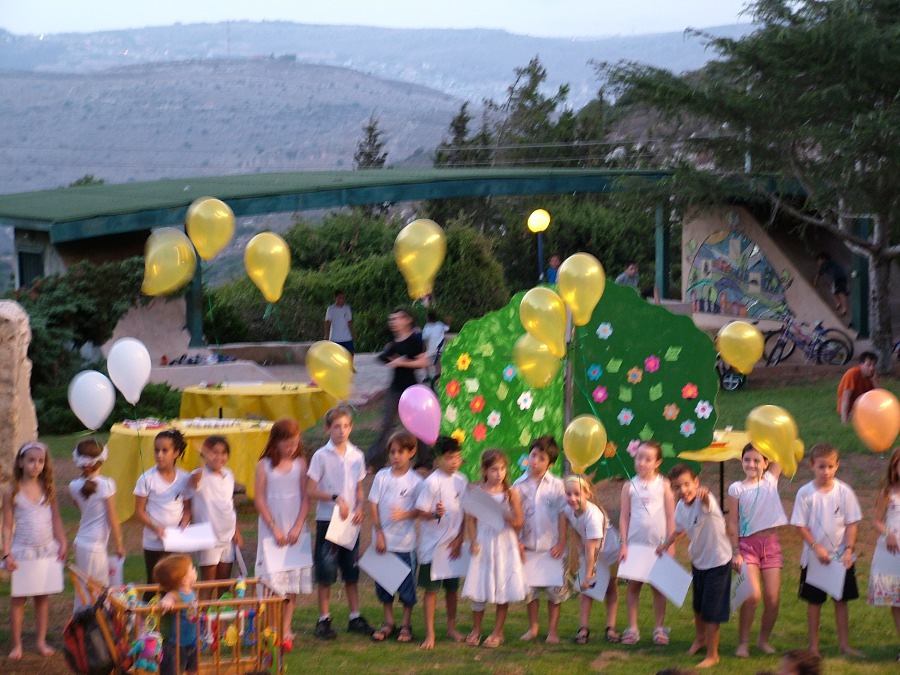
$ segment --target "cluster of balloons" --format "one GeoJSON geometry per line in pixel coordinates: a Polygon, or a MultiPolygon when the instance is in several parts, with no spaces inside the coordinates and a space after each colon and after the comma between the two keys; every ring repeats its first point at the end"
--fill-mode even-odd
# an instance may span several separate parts
{"type": "Polygon", "coordinates": [[[395,240],[394,249],[396,263],[407,284],[409,295],[414,301],[429,295],[433,292],[434,280],[444,261],[446,254],[446,239],[442,228],[436,222],[426,219],[417,219],[403,228],[398,234],[395,240]]]}
{"type": "Polygon", "coordinates": [[[865,393],[855,401],[851,413],[851,422],[858,436],[869,449],[877,453],[882,453],[890,449],[900,433],[900,402],[894,394],[887,390],[878,388],[865,393]]]}
{"type": "Polygon", "coordinates": [[[746,428],[751,443],[764,457],[779,464],[787,477],[793,477],[804,454],[804,444],[799,438],[796,422],[790,413],[781,407],[773,405],[762,405],[751,410],[746,419],[746,428]]]}
{"type": "Polygon", "coordinates": [[[100,428],[112,412],[115,402],[115,388],[119,390],[128,402],[133,405],[137,403],[144,388],[149,380],[151,369],[151,361],[149,353],[145,345],[137,339],[128,337],[116,341],[111,348],[107,360],[107,367],[110,378],[95,370],[88,370],[78,373],[70,383],[68,391],[68,402],[73,412],[87,429],[94,430],[100,428]]]}
{"type": "Polygon", "coordinates": [[[762,333],[753,325],[740,321],[735,321],[721,328],[716,339],[716,345],[722,359],[738,372],[746,375],[751,373],[754,365],[763,356],[764,348],[764,339],[762,333]]]}
{"type": "Polygon", "coordinates": [[[573,323],[577,326],[587,325],[605,289],[605,272],[599,261],[590,254],[578,253],[566,259],[558,270],[557,282],[559,293],[547,287],[533,288],[523,296],[520,306],[520,319],[526,332],[516,343],[513,356],[517,371],[533,388],[542,388],[550,383],[561,367],[560,360],[566,355],[567,331],[566,309],[571,311],[573,323]]]}

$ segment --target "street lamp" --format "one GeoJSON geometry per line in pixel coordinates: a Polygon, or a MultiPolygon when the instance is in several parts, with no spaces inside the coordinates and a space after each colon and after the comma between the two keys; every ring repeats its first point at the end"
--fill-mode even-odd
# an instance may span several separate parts
{"type": "Polygon", "coordinates": [[[528,229],[533,233],[537,234],[538,275],[539,283],[544,280],[542,240],[542,234],[549,226],[551,219],[550,215],[545,209],[537,209],[530,214],[527,221],[528,229]]]}

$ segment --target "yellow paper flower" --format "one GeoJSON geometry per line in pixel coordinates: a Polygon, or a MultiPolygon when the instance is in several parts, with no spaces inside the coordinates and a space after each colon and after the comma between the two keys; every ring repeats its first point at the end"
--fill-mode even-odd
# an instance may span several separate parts
{"type": "Polygon", "coordinates": [[[466,437],[465,431],[460,428],[458,428],[449,435],[455,440],[461,445],[462,445],[466,437]]]}
{"type": "Polygon", "coordinates": [[[456,364],[458,369],[462,371],[467,370],[471,363],[471,356],[467,353],[462,353],[458,358],[456,364]]]}

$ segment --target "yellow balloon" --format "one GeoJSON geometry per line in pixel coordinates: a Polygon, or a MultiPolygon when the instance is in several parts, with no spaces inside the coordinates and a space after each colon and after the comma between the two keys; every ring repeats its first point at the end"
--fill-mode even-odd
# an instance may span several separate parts
{"type": "Polygon", "coordinates": [[[520,319],[527,332],[539,342],[545,344],[555,358],[563,358],[566,353],[566,313],[565,306],[561,298],[553,291],[545,287],[537,287],[528,291],[522,299],[519,312],[520,319]]]}
{"type": "Polygon", "coordinates": [[[435,278],[444,260],[446,253],[446,238],[442,228],[435,222],[425,219],[418,219],[406,226],[398,233],[394,247],[396,263],[407,283],[409,295],[413,299],[418,299],[432,293],[435,278]]]}
{"type": "Polygon", "coordinates": [[[572,471],[576,473],[582,473],[590,466],[599,460],[605,451],[607,444],[607,434],[604,426],[597,418],[591,415],[582,415],[572,420],[565,431],[563,439],[564,452],[572,467],[572,471]]]}
{"type": "Polygon", "coordinates": [[[734,321],[721,328],[716,339],[716,345],[723,360],[739,372],[745,374],[751,373],[754,365],[763,355],[764,347],[764,339],[760,331],[754,326],[742,321],[734,321]]]}
{"type": "Polygon", "coordinates": [[[189,207],[186,216],[186,230],[198,253],[203,260],[211,260],[231,241],[235,230],[235,217],[230,207],[220,200],[209,197],[204,197],[194,201],[189,207]]]}
{"type": "Polygon", "coordinates": [[[561,360],[554,357],[547,346],[526,333],[521,336],[516,342],[513,349],[513,360],[518,374],[522,376],[531,387],[538,389],[547,387],[559,371],[562,364],[561,360]]]}
{"type": "Polygon", "coordinates": [[[155,230],[149,236],[145,245],[145,270],[142,290],[144,294],[156,296],[170,294],[185,286],[194,276],[197,264],[195,251],[188,237],[178,229],[169,227],[155,230]]]}
{"type": "Polygon", "coordinates": [[[606,280],[604,269],[598,260],[594,256],[584,253],[577,253],[567,258],[561,265],[558,271],[557,283],[560,295],[572,313],[573,323],[578,326],[586,325],[590,321],[593,311],[603,294],[606,280]]]}
{"type": "Polygon", "coordinates": [[[802,443],[799,438],[796,422],[789,412],[778,406],[764,405],[753,409],[747,416],[746,426],[750,441],[755,448],[766,458],[779,464],[787,477],[792,477],[796,472],[799,461],[802,457],[802,443]]]}
{"type": "Polygon", "coordinates": [[[265,232],[254,236],[247,244],[244,257],[245,268],[249,276],[262,293],[266,300],[271,303],[277,302],[281,297],[283,289],[290,267],[290,253],[288,245],[279,235],[269,232],[265,232]]]}
{"type": "Polygon", "coordinates": [[[306,365],[307,371],[312,380],[324,391],[341,400],[345,400],[350,396],[352,377],[352,359],[348,350],[334,342],[325,340],[314,343],[309,349],[306,356],[306,365]]]}

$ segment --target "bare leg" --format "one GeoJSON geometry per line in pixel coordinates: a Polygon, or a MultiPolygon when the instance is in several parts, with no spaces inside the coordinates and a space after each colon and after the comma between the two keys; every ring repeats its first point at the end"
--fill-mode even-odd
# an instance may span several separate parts
{"type": "Polygon", "coordinates": [[[640,594],[642,586],[642,582],[629,581],[627,586],[626,599],[628,622],[628,627],[636,632],[638,629],[638,613],[640,594]]]}
{"type": "MultiPolygon", "coordinates": [[[[402,620],[402,626],[411,626],[412,615],[413,607],[412,605],[404,605],[403,607],[402,620]]],[[[391,619],[393,616],[393,612],[391,609],[391,619]]]]}
{"type": "Polygon", "coordinates": [[[859,658],[865,658],[865,653],[851,647],[849,641],[849,606],[847,601],[839,601],[834,603],[835,611],[835,619],[840,651],[844,654],[859,658]]]}
{"type": "Polygon", "coordinates": [[[34,597],[36,628],[36,648],[39,654],[43,656],[49,656],[55,653],[55,650],[47,644],[46,639],[49,620],[49,596],[44,595],[34,597]]]}
{"type": "MultiPolygon", "coordinates": [[[[393,602],[383,604],[384,618],[384,622],[386,625],[393,626],[395,625],[393,609],[393,602]]],[[[404,617],[405,615],[405,608],[404,610],[404,617]]]]}
{"type": "Polygon", "coordinates": [[[322,617],[330,615],[330,585],[319,584],[317,587],[317,593],[319,612],[322,617]]]}
{"type": "Polygon", "coordinates": [[[706,637],[706,628],[707,624],[703,621],[699,613],[694,613],[695,635],[695,639],[694,641],[687,651],[687,655],[694,655],[707,646],[706,637]]]}
{"type": "Polygon", "coordinates": [[[652,589],[653,597],[653,607],[654,611],[655,627],[663,627],[665,622],[666,610],[667,609],[666,605],[667,601],[664,595],[654,588],[652,589]]]}
{"type": "Polygon", "coordinates": [[[495,626],[490,636],[495,639],[493,640],[496,642],[502,643],[504,639],[504,628],[509,606],[507,602],[496,606],[496,615],[495,626]]]}
{"type": "Polygon", "coordinates": [[[425,636],[424,641],[420,644],[420,649],[430,650],[434,648],[435,642],[435,629],[434,625],[437,599],[437,592],[426,591],[423,598],[423,610],[425,622],[425,636]]]}
{"type": "Polygon", "coordinates": [[[462,641],[464,637],[457,629],[457,621],[458,591],[445,591],[445,599],[447,619],[447,631],[448,635],[453,641],[458,642],[462,641]]]}
{"type": "Polygon", "coordinates": [[[749,646],[750,632],[756,609],[761,599],[760,581],[760,572],[758,566],[747,563],[747,577],[753,588],[753,591],[740,607],[739,616],[738,641],[738,646],[735,653],[738,657],[745,658],[749,657],[749,646]]]}
{"type": "Polygon", "coordinates": [[[763,607],[758,643],[759,649],[767,654],[773,654],[777,651],[769,642],[779,611],[781,580],[781,570],[777,568],[770,568],[762,571],[763,589],[762,595],[763,607]]]}
{"type": "Polygon", "coordinates": [[[719,644],[719,624],[715,623],[705,623],[705,639],[707,650],[706,658],[697,665],[697,668],[706,668],[714,666],[719,662],[719,654],[718,650],[719,644]]]}
{"type": "Polygon", "coordinates": [[[9,658],[15,660],[21,659],[22,655],[22,630],[24,619],[24,606],[27,598],[21,597],[12,597],[10,600],[10,616],[11,638],[12,647],[9,654],[9,658]]]}
{"type": "Polygon", "coordinates": [[[286,637],[293,635],[292,628],[292,622],[296,601],[296,594],[291,593],[286,595],[286,601],[283,608],[283,616],[282,635],[286,637]]]}
{"type": "Polygon", "coordinates": [[[220,562],[216,567],[216,580],[226,580],[231,578],[232,576],[233,563],[225,562],[220,562]]]}
{"type": "MultiPolygon", "coordinates": [[[[200,567],[200,577],[201,581],[215,581],[217,578],[217,565],[204,565],[200,567]]],[[[201,600],[207,600],[213,597],[213,588],[204,588],[198,590],[198,598],[201,600]]]]}
{"type": "Polygon", "coordinates": [[[896,631],[900,638],[900,607],[893,606],[891,609],[896,631]]]}
{"type": "Polygon", "coordinates": [[[467,642],[473,642],[476,638],[480,645],[480,637],[482,630],[483,619],[485,611],[484,609],[480,610],[473,610],[473,618],[472,629],[467,639],[467,642]]]}
{"type": "Polygon", "coordinates": [[[347,597],[348,604],[350,612],[359,612],[360,608],[360,604],[358,588],[358,583],[345,583],[345,590],[347,597]]]}
{"type": "Polygon", "coordinates": [[[617,620],[618,598],[617,582],[616,578],[611,578],[608,584],[605,596],[606,610],[606,626],[615,629],[617,620]]]}
{"type": "Polygon", "coordinates": [[[539,611],[539,599],[536,597],[526,605],[529,627],[526,633],[521,636],[519,640],[528,641],[535,639],[538,635],[539,629],[538,617],[539,611]]]}
{"type": "Polygon", "coordinates": [[[811,653],[819,656],[819,632],[821,609],[821,605],[816,605],[808,602],[807,609],[808,639],[808,648],[811,653]]]}
{"type": "Polygon", "coordinates": [[[551,602],[548,600],[547,605],[549,622],[546,642],[550,644],[556,644],[560,642],[558,631],[558,626],[560,615],[560,604],[551,602]]]}

